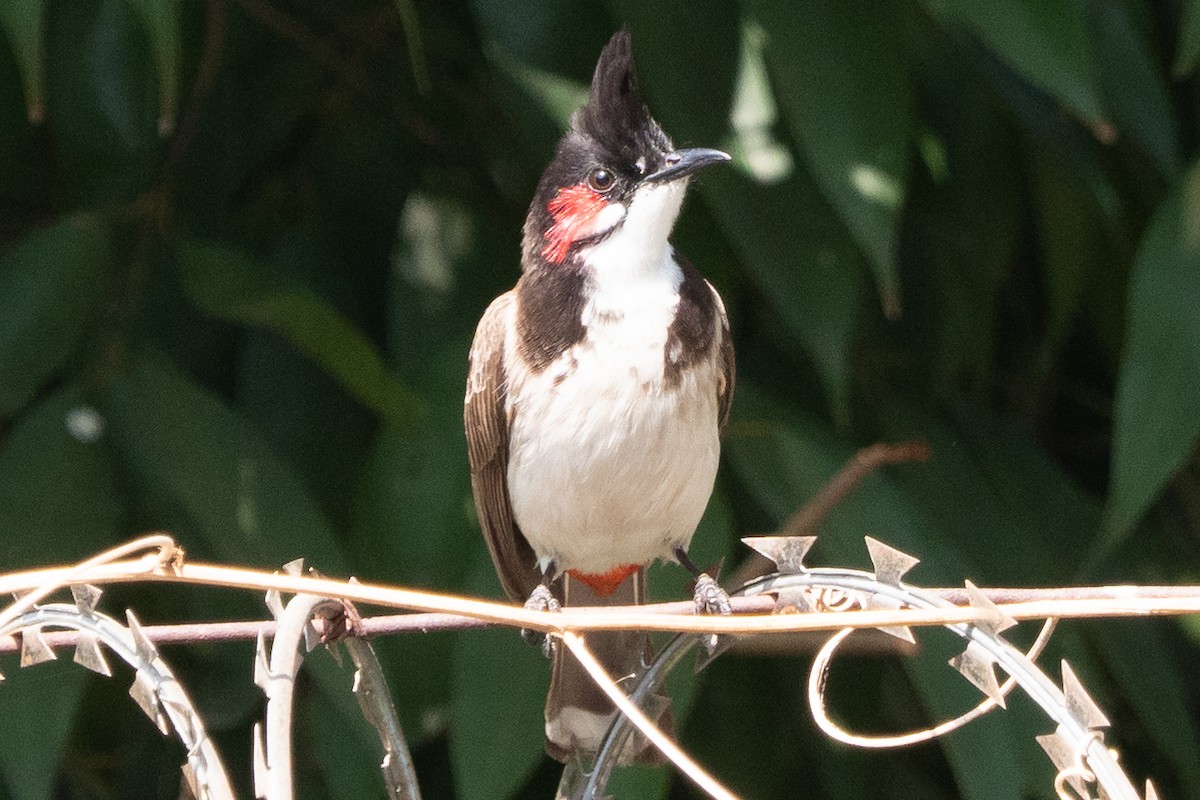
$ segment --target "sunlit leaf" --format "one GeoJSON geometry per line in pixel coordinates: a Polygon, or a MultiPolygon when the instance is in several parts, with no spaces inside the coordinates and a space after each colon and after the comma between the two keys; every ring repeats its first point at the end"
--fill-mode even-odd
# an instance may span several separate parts
{"type": "Polygon", "coordinates": [[[20,409],[47,380],[59,372],[77,349],[89,322],[96,322],[97,303],[103,295],[110,270],[109,231],[92,217],[78,216],[32,232],[0,255],[0,297],[10,300],[0,317],[0,418],[20,409]]]}
{"type": "Polygon", "coordinates": [[[962,24],[970,30],[1016,72],[1058,100],[1088,123],[1098,123],[1104,115],[1088,45],[1084,4],[1076,0],[1012,0],[1008,2],[991,2],[987,0],[924,0],[924,4],[939,17],[962,24]]]}
{"type": "Polygon", "coordinates": [[[768,33],[767,57],[784,115],[801,144],[814,176],[869,261],[887,317],[898,316],[900,309],[896,259],[898,225],[906,194],[908,145],[912,120],[910,79],[902,35],[903,7],[886,2],[824,0],[805,4],[753,2],[751,8],[768,33]]]}
{"type": "Polygon", "coordinates": [[[1193,164],[1155,214],[1140,244],[1131,281],[1127,348],[1115,399],[1111,493],[1107,510],[1106,531],[1109,546],[1128,535],[1155,498],[1193,450],[1200,435],[1200,417],[1195,410],[1200,391],[1200,280],[1200,160],[1193,164]]]}
{"type": "Polygon", "coordinates": [[[395,422],[408,422],[416,411],[417,402],[411,393],[385,365],[376,347],[358,330],[322,299],[303,289],[290,286],[242,252],[212,244],[189,243],[180,248],[180,263],[185,285],[191,298],[207,313],[237,323],[263,327],[285,337],[342,383],[359,400],[383,416],[395,422]]]}

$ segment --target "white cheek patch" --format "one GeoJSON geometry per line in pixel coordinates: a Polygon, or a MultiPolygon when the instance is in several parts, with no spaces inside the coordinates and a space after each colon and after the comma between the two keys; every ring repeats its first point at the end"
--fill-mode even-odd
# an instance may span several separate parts
{"type": "Polygon", "coordinates": [[[594,216],[585,230],[583,236],[590,237],[605,233],[612,229],[624,219],[627,209],[623,203],[609,202],[601,211],[594,216]]]}
{"type": "MultiPolygon", "coordinates": [[[[638,294],[645,279],[670,283],[672,291],[678,286],[681,276],[668,241],[675,220],[679,213],[686,189],[685,180],[667,184],[643,186],[636,191],[623,215],[620,226],[604,239],[583,249],[580,254],[593,272],[593,279],[600,290],[609,286],[638,294]]],[[[605,217],[606,208],[596,216],[605,217]]]]}

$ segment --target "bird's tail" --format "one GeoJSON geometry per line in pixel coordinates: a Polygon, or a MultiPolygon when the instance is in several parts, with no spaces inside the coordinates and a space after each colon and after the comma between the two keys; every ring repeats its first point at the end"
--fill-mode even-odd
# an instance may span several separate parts
{"type": "MultiPolygon", "coordinates": [[[[554,652],[551,680],[545,708],[547,752],[554,758],[565,763],[577,755],[592,756],[597,752],[616,713],[615,707],[569,650],[560,644],[554,652]]],[[[589,649],[610,676],[628,693],[634,688],[653,652],[648,632],[642,631],[597,631],[588,633],[584,638],[589,649]]],[[[564,604],[574,606],[633,605],[645,602],[646,575],[644,567],[628,578],[610,594],[602,596],[585,583],[568,574],[563,576],[564,604]]],[[[661,761],[659,753],[643,737],[635,735],[628,740],[620,759],[621,763],[657,763],[661,761]]],[[[672,726],[667,700],[662,697],[642,706],[653,720],[655,712],[662,712],[656,723],[670,734],[672,726]]]]}

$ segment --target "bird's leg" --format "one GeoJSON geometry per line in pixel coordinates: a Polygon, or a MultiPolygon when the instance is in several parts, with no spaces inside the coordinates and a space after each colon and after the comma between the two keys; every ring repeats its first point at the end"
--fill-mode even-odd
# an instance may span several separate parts
{"type": "Polygon", "coordinates": [[[714,614],[727,615],[732,613],[731,606],[728,593],[718,585],[715,579],[700,569],[691,561],[683,547],[676,546],[673,551],[674,558],[695,578],[694,600],[697,614],[714,614]]]}
{"type": "MultiPolygon", "coordinates": [[[[541,580],[524,604],[524,608],[528,610],[557,612],[561,610],[561,604],[550,587],[557,576],[557,569],[554,562],[550,562],[543,572],[541,580]]],[[[521,633],[523,640],[532,645],[540,645],[545,656],[549,658],[553,652],[553,640],[540,631],[526,629],[522,629],[521,633]]]]}
{"type": "MultiPolygon", "coordinates": [[[[728,615],[733,613],[728,593],[720,587],[716,580],[694,564],[682,547],[676,546],[673,551],[674,558],[696,579],[693,598],[696,614],[711,614],[728,615]]],[[[701,636],[701,642],[710,657],[715,653],[720,641],[716,634],[701,636]]]]}

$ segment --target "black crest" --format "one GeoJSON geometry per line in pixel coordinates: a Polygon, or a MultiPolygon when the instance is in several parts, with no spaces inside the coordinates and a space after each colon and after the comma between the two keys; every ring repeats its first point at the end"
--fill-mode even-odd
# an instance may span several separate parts
{"type": "Polygon", "coordinates": [[[573,117],[572,126],[574,130],[593,139],[623,163],[632,165],[640,158],[649,158],[650,163],[656,161],[655,157],[672,150],[671,142],[651,115],[639,91],[633,58],[631,36],[627,28],[622,27],[612,37],[602,52],[596,65],[587,102],[573,117]]]}

